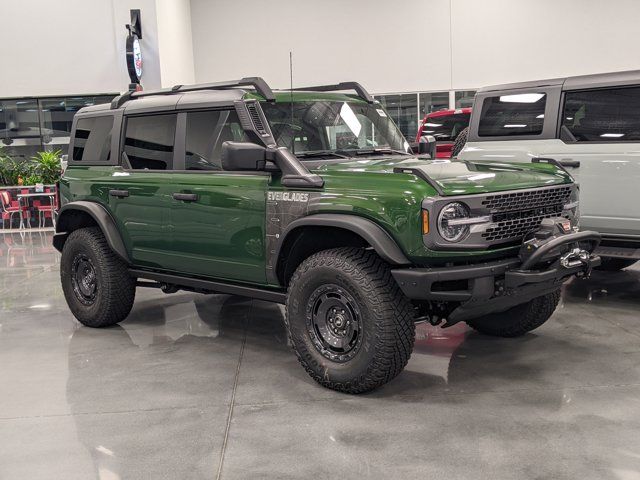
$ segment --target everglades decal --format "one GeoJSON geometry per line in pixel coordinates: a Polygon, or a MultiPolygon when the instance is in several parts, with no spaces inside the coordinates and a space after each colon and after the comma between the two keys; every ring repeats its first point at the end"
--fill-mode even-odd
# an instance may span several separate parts
{"type": "Polygon", "coordinates": [[[308,202],[309,198],[309,194],[304,192],[274,191],[268,192],[267,200],[270,201],[298,202],[308,202]]]}
{"type": "Polygon", "coordinates": [[[266,237],[267,259],[267,269],[273,271],[277,258],[275,254],[279,239],[290,223],[299,218],[307,216],[309,213],[310,206],[315,205],[319,200],[322,194],[316,193],[289,191],[268,191],[266,201],[266,237]]]}

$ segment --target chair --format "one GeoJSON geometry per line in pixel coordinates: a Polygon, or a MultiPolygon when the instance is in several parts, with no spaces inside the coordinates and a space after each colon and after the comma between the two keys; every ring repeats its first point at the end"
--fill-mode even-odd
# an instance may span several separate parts
{"type": "Polygon", "coordinates": [[[52,193],[52,200],[40,201],[34,201],[33,204],[34,207],[38,213],[39,221],[39,228],[43,228],[46,224],[46,219],[51,217],[52,221],[52,225],[55,226],[55,222],[54,211],[58,209],[57,202],[57,198],[55,194],[55,189],[53,190],[49,187],[45,187],[45,193],[52,193]]]}
{"type": "Polygon", "coordinates": [[[6,220],[9,220],[9,228],[13,227],[12,226],[13,217],[16,213],[20,217],[22,214],[21,223],[21,227],[23,224],[23,220],[26,212],[24,208],[20,206],[18,201],[13,201],[9,191],[4,190],[0,192],[0,198],[2,217],[2,226],[4,230],[6,220]]]}

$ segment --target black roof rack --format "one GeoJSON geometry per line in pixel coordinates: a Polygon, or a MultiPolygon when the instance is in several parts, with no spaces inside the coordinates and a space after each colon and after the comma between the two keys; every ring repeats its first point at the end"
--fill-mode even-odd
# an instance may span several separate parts
{"type": "Polygon", "coordinates": [[[362,85],[357,82],[343,82],[333,85],[329,85],[306,87],[299,87],[292,90],[299,91],[315,91],[324,92],[346,90],[354,90],[358,95],[361,98],[369,103],[373,103],[374,99],[362,85]]]}
{"type": "Polygon", "coordinates": [[[111,109],[116,109],[120,107],[127,101],[138,98],[157,95],[168,95],[192,91],[211,90],[218,90],[236,87],[243,87],[247,86],[255,88],[256,92],[263,96],[269,102],[275,101],[275,97],[269,85],[260,77],[246,77],[239,80],[203,84],[185,85],[176,85],[170,88],[149,91],[127,92],[113,99],[111,103],[111,109]]]}

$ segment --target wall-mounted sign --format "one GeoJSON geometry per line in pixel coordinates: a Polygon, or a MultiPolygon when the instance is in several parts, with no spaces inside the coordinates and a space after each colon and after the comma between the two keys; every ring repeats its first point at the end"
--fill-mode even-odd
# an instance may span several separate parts
{"type": "Polygon", "coordinates": [[[131,23],[126,26],[128,33],[126,41],[126,60],[128,73],[131,81],[129,88],[131,90],[141,90],[141,81],[143,70],[142,54],[139,41],[142,37],[140,14],[140,10],[136,9],[130,10],[131,18],[131,23]]]}
{"type": "Polygon", "coordinates": [[[126,42],[126,51],[128,72],[132,83],[140,83],[142,76],[142,55],[139,42],[139,38],[135,35],[128,35],[126,42]]]}

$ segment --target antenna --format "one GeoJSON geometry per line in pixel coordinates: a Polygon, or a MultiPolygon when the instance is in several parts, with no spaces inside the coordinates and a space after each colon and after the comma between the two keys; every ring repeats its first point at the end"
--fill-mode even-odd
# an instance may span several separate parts
{"type": "Polygon", "coordinates": [[[295,142],[294,119],[293,95],[293,74],[292,51],[289,52],[290,68],[290,106],[291,118],[292,140],[292,153],[296,154],[295,153],[295,142]]]}

